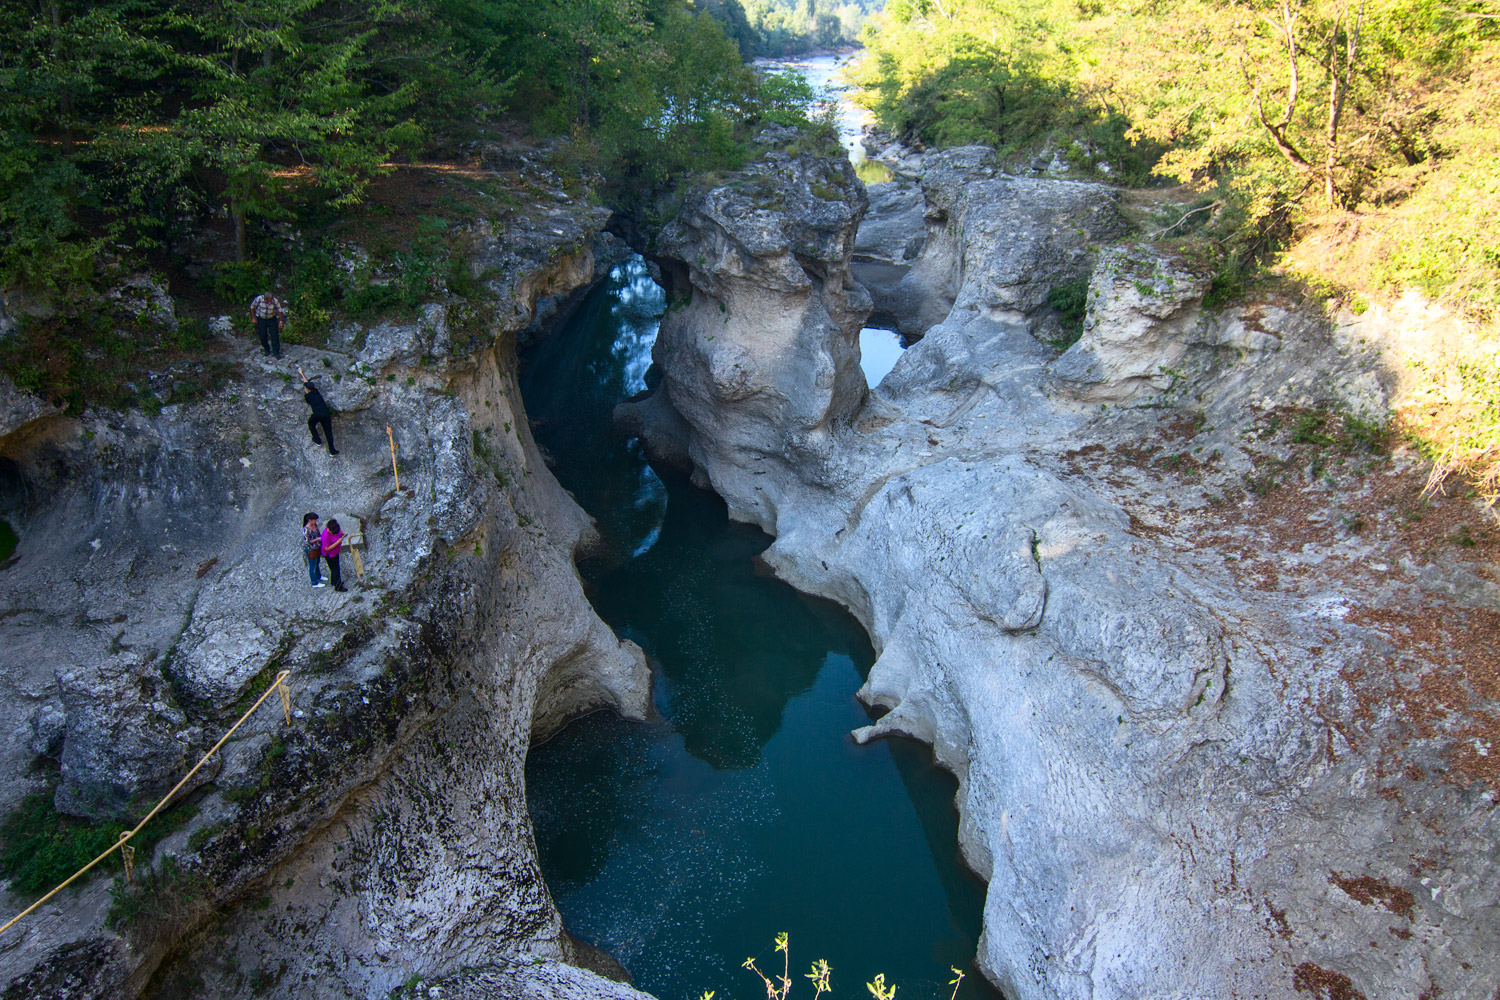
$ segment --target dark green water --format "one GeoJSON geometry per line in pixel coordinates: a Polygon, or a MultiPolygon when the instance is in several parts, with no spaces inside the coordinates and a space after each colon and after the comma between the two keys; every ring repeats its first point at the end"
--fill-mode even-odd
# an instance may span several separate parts
{"type": "MultiPolygon", "coordinates": [[[[710,989],[722,1000],[761,997],[765,988],[739,964],[754,955],[762,969],[780,968],[770,944],[778,931],[789,931],[794,974],[823,957],[832,965],[835,996],[861,997],[876,972],[899,985],[901,998],[948,997],[951,965],[970,972],[960,996],[995,997],[971,966],[980,927],[983,885],[958,862],[954,780],[931,765],[927,747],[892,740],[858,748],[847,733],[871,720],[853,697],[874,657],[859,625],[835,605],[800,595],[755,566],[755,558],[771,541],[756,529],[730,523],[720,500],[673,478],[660,479],[610,428],[613,405],[642,388],[663,299],[639,261],[631,261],[594,290],[564,327],[527,356],[521,389],[538,438],[555,458],[558,478],[600,522],[606,553],[585,568],[591,598],[606,622],[646,650],[654,668],[657,721],[633,725],[603,712],[578,721],[531,753],[527,769],[528,796],[542,866],[568,929],[612,953],[631,970],[637,986],[665,1000],[695,1000],[710,989]]],[[[808,984],[798,976],[796,992],[809,997],[808,984]]]]}

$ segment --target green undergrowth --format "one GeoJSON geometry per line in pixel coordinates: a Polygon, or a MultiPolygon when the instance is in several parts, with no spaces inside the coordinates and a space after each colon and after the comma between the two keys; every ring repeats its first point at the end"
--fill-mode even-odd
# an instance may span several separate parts
{"type": "Polygon", "coordinates": [[[1274,410],[1261,415],[1252,429],[1244,435],[1263,441],[1279,441],[1296,447],[1295,457],[1284,460],[1266,457],[1250,472],[1243,475],[1243,484],[1249,495],[1265,497],[1281,485],[1285,474],[1305,464],[1306,475],[1312,479],[1330,476],[1334,468],[1354,461],[1350,467],[1358,471],[1387,459],[1399,437],[1391,423],[1364,419],[1351,413],[1332,410],[1274,410]]]}
{"type": "Polygon", "coordinates": [[[159,864],[137,867],[132,883],[118,877],[111,888],[111,903],[106,920],[112,928],[145,933],[156,927],[185,919],[205,904],[209,896],[212,885],[207,876],[173,855],[166,855],[159,864]]]}
{"type": "Polygon", "coordinates": [[[1492,505],[1500,501],[1500,342],[1470,344],[1461,355],[1408,360],[1408,364],[1417,376],[1417,385],[1401,411],[1402,426],[1423,455],[1434,463],[1428,489],[1439,489],[1450,476],[1470,481],[1478,495],[1492,505]]]}
{"type": "MultiPolygon", "coordinates": [[[[60,814],[54,808],[52,790],[30,793],[0,824],[0,875],[10,880],[11,891],[28,895],[42,893],[57,886],[118,841],[120,835],[131,827],[112,821],[99,822],[60,814]]],[[[177,804],[157,816],[131,842],[141,860],[150,858],[160,840],[189,821],[198,811],[192,804],[177,804]]],[[[93,870],[116,872],[123,870],[118,850],[93,870]]]]}
{"type": "Polygon", "coordinates": [[[196,319],[171,327],[145,322],[104,298],[80,298],[58,301],[56,311],[45,317],[20,316],[17,333],[0,344],[0,370],[10,375],[17,386],[77,414],[90,404],[116,410],[138,404],[152,413],[169,404],[191,402],[225,384],[233,375],[233,365],[216,354],[205,322],[196,319]]]}
{"type": "Polygon", "coordinates": [[[1059,351],[1065,350],[1081,339],[1087,310],[1087,295],[1090,282],[1088,277],[1081,277],[1055,286],[1048,292],[1048,302],[1058,313],[1061,336],[1049,342],[1059,351]]]}

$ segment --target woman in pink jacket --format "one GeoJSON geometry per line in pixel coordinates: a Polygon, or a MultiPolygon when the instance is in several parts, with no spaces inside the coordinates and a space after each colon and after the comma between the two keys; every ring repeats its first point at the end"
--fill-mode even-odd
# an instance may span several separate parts
{"type": "Polygon", "coordinates": [[[330,578],[335,592],[347,591],[342,582],[339,559],[343,540],[348,536],[341,529],[338,520],[329,518],[321,535],[322,552],[329,569],[330,578]]]}

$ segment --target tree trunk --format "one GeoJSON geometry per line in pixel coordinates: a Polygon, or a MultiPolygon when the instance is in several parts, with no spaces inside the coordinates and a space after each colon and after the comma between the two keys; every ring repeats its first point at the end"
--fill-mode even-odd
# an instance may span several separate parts
{"type": "Polygon", "coordinates": [[[245,223],[244,214],[235,196],[231,193],[229,204],[230,212],[234,229],[235,253],[235,259],[237,263],[243,263],[245,259],[245,223]]]}
{"type": "Polygon", "coordinates": [[[580,44],[578,54],[578,108],[576,125],[585,135],[589,131],[590,113],[591,50],[588,45],[580,44]]]}
{"type": "Polygon", "coordinates": [[[1296,37],[1296,23],[1300,15],[1300,10],[1294,13],[1287,0],[1283,0],[1280,9],[1281,19],[1280,24],[1266,15],[1266,22],[1281,33],[1287,56],[1289,77],[1286,101],[1280,121],[1272,122],[1267,116],[1262,99],[1260,85],[1251,75],[1242,55],[1240,62],[1241,71],[1247,83],[1251,86],[1259,120],[1270,135],[1279,152],[1301,171],[1314,171],[1314,167],[1294,144],[1288,132],[1296,111],[1300,88],[1298,57],[1300,47],[1296,37]]]}
{"type": "MultiPolygon", "coordinates": [[[[63,133],[62,140],[64,156],[71,156],[74,151],[74,140],[71,122],[72,116],[72,93],[65,88],[58,93],[58,117],[63,133]]],[[[55,0],[49,6],[50,21],[54,32],[52,51],[54,62],[59,61],[61,27],[60,4],[55,0]]]]}
{"type": "Polygon", "coordinates": [[[1338,204],[1339,195],[1334,178],[1338,155],[1338,134],[1342,111],[1352,79],[1357,58],[1365,1],[1361,0],[1355,22],[1345,41],[1342,73],[1339,66],[1338,25],[1336,21],[1329,45],[1330,97],[1326,138],[1326,152],[1324,169],[1325,199],[1331,208],[1338,204]]]}

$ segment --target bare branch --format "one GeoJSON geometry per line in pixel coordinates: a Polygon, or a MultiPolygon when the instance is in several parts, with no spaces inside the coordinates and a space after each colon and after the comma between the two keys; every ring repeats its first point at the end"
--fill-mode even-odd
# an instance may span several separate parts
{"type": "Polygon", "coordinates": [[[1326,200],[1331,205],[1336,203],[1338,191],[1333,177],[1338,155],[1338,132],[1343,109],[1353,76],[1366,4],[1366,0],[1360,0],[1360,5],[1352,29],[1346,37],[1344,56],[1344,63],[1341,74],[1337,66],[1338,54],[1334,44],[1337,38],[1339,22],[1335,21],[1333,32],[1330,36],[1329,65],[1331,89],[1326,136],[1326,153],[1324,175],[1326,200]]]}
{"type": "Polygon", "coordinates": [[[1289,118],[1280,123],[1272,123],[1266,115],[1261,96],[1260,85],[1251,78],[1242,58],[1241,63],[1242,72],[1253,89],[1253,95],[1259,120],[1270,135],[1277,148],[1286,159],[1303,171],[1309,171],[1313,169],[1311,164],[1291,142],[1286,136],[1285,131],[1289,118]]]}
{"type": "Polygon", "coordinates": [[[1220,200],[1215,200],[1209,204],[1191,210],[1186,213],[1174,224],[1160,231],[1156,235],[1157,238],[1163,237],[1182,224],[1189,218],[1201,212],[1222,208],[1224,203],[1220,200]]]}

